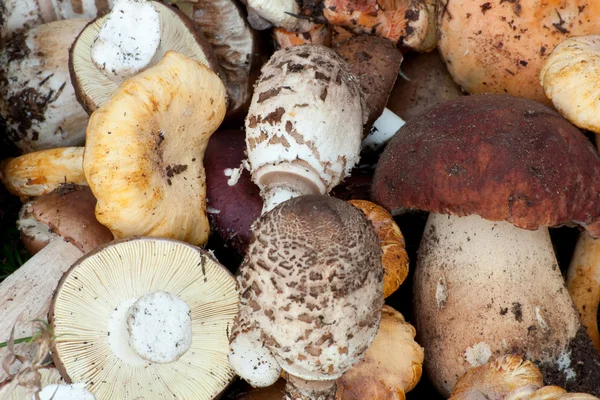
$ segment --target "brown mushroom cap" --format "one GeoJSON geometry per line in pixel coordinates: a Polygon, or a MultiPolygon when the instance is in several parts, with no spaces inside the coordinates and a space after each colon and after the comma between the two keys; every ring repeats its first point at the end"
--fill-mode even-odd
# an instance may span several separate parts
{"type": "Polygon", "coordinates": [[[464,97],[441,104],[431,109],[421,118],[405,125],[388,144],[377,165],[372,188],[373,200],[393,213],[403,209],[420,209],[436,213],[463,216],[475,214],[492,221],[507,221],[520,228],[534,230],[541,226],[558,226],[574,222],[585,227],[594,236],[600,235],[600,156],[584,135],[556,112],[548,107],[530,100],[506,95],[478,95],[464,97]]]}
{"type": "MultiPolygon", "coordinates": [[[[109,229],[97,221],[94,212],[96,200],[88,186],[80,186],[67,184],[60,187],[48,194],[41,196],[27,206],[26,216],[31,216],[40,223],[48,227],[51,231],[74,245],[84,253],[88,252],[105,243],[112,241],[114,238],[109,229]]],[[[22,230],[22,237],[27,248],[33,254],[45,246],[49,242],[40,243],[34,247],[30,246],[36,244],[36,237],[28,236],[26,230],[22,230]]]]}
{"type": "Polygon", "coordinates": [[[443,102],[448,101],[463,95],[459,86],[454,82],[438,52],[432,52],[424,54],[409,53],[404,56],[401,68],[402,72],[409,80],[402,77],[397,79],[386,107],[407,122],[424,112],[429,108],[443,102]]]}
{"type": "Polygon", "coordinates": [[[552,1],[525,0],[513,1],[461,1],[439,0],[437,10],[438,48],[456,82],[469,93],[504,93],[528,98],[550,104],[539,82],[539,74],[545,60],[556,45],[568,37],[600,32],[600,2],[587,0],[552,1]]]}
{"type": "Polygon", "coordinates": [[[282,203],[262,216],[255,225],[253,240],[240,270],[240,311],[233,330],[231,341],[235,341],[238,328],[243,327],[242,335],[253,334],[263,338],[265,344],[281,366],[290,376],[313,381],[333,381],[358,362],[373,340],[378,328],[383,304],[381,254],[375,231],[361,211],[344,201],[329,196],[307,195],[297,197],[282,203]]]}
{"type": "MultiPolygon", "coordinates": [[[[90,114],[107,101],[117,89],[119,85],[103,74],[93,63],[90,50],[108,16],[108,15],[97,18],[90,22],[81,32],[72,45],[69,54],[69,67],[70,75],[77,99],[86,111],[90,114]]],[[[213,51],[203,34],[195,29],[191,20],[180,11],[159,1],[152,1],[159,15],[161,26],[161,42],[157,52],[156,60],[160,60],[167,51],[174,51],[185,55],[204,64],[216,72],[220,70],[213,51]]]]}
{"type": "Polygon", "coordinates": [[[379,37],[367,35],[362,35],[348,39],[334,47],[335,51],[351,66],[351,70],[359,79],[361,88],[365,98],[365,104],[368,114],[368,119],[364,129],[367,133],[371,126],[383,111],[398,75],[403,56],[390,40],[379,37]]]}

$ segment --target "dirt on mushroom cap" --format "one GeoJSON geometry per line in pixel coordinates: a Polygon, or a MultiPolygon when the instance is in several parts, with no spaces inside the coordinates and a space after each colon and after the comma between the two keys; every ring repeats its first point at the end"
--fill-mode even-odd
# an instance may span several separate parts
{"type": "Polygon", "coordinates": [[[475,214],[492,221],[505,220],[522,229],[536,229],[540,226],[556,226],[574,223],[584,226],[594,236],[600,235],[599,217],[600,199],[597,195],[600,185],[600,156],[584,135],[556,112],[541,104],[522,98],[504,95],[479,95],[464,97],[438,105],[425,113],[422,119],[412,121],[403,127],[388,144],[380,159],[375,173],[372,192],[374,201],[389,210],[418,209],[444,214],[467,215],[475,214]]]}

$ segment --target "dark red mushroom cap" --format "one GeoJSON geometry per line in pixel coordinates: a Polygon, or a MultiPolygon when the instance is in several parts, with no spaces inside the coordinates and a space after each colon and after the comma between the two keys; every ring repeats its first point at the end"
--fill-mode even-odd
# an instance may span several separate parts
{"type": "Polygon", "coordinates": [[[432,108],[420,118],[407,123],[389,142],[377,165],[372,190],[373,201],[394,212],[404,209],[418,209],[437,213],[463,216],[475,214],[492,221],[507,221],[520,228],[534,230],[541,226],[557,226],[574,223],[584,226],[593,236],[600,236],[600,156],[585,136],[558,113],[546,106],[531,100],[507,95],[474,95],[446,102],[432,108]]]}

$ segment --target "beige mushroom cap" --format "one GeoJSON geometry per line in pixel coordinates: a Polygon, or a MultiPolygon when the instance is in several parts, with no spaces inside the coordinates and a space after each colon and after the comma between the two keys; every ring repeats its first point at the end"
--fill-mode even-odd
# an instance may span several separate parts
{"type": "Polygon", "coordinates": [[[437,9],[438,49],[456,83],[469,93],[504,93],[527,98],[548,104],[548,100],[539,84],[539,75],[545,60],[558,44],[568,37],[596,33],[600,32],[600,2],[587,0],[552,0],[548,1],[530,0],[508,1],[463,1],[439,0],[437,9]]]}
{"type": "Polygon", "coordinates": [[[0,179],[10,193],[23,199],[39,196],[49,193],[64,183],[73,183],[79,185],[88,185],[83,172],[83,147],[65,147],[28,153],[15,158],[5,160],[0,165],[0,179]]]}
{"type": "Polygon", "coordinates": [[[546,95],[552,102],[557,110],[572,123],[581,128],[590,130],[596,133],[600,133],[600,35],[589,35],[591,36],[572,37],[565,40],[558,45],[548,57],[540,73],[540,81],[546,95]]]}
{"type": "Polygon", "coordinates": [[[208,240],[209,224],[206,214],[206,189],[203,156],[208,140],[223,120],[226,109],[225,87],[217,75],[207,67],[184,55],[169,51],[158,64],[122,83],[111,99],[92,114],[88,128],[84,159],[84,170],[89,185],[97,199],[96,214],[98,221],[110,228],[117,239],[138,235],[167,237],[195,244],[203,244],[208,240]]]}
{"type": "Polygon", "coordinates": [[[68,382],[80,382],[100,400],[144,399],[149,400],[180,399],[213,400],[232,382],[234,374],[227,360],[229,331],[238,308],[238,293],[235,279],[228,270],[213,259],[207,252],[185,243],[168,239],[143,237],[112,242],[85,255],[66,272],[58,286],[49,313],[49,321],[56,336],[52,350],[53,362],[68,382]],[[184,343],[187,348],[170,359],[149,362],[147,355],[157,359],[161,352],[176,348],[178,334],[188,332],[191,328],[191,342],[184,343]],[[178,324],[173,324],[173,312],[181,310],[180,304],[187,308],[185,330],[178,324]],[[153,348],[153,343],[164,343],[169,346],[153,348]],[[135,344],[149,344],[141,350],[135,344]]]}

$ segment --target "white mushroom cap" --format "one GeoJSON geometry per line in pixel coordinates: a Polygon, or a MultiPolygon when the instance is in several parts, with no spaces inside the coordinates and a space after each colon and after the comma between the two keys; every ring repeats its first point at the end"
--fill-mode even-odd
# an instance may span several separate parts
{"type": "Polygon", "coordinates": [[[95,397],[79,383],[70,385],[65,382],[56,368],[52,366],[37,368],[38,378],[38,387],[30,387],[21,385],[20,382],[14,380],[0,383],[0,399],[5,400],[95,400],[95,397]],[[38,398],[35,393],[38,390],[37,394],[38,398]]]}
{"type": "Polygon", "coordinates": [[[291,31],[308,32],[315,24],[307,20],[296,17],[302,12],[296,0],[247,0],[247,7],[249,7],[261,17],[270,22],[274,25],[285,29],[291,31]]]}
{"type": "MultiPolygon", "coordinates": [[[[144,69],[154,60],[161,41],[161,27],[159,14],[152,1],[146,0],[116,0],[113,8],[106,18],[91,48],[91,58],[95,66],[100,70],[110,79],[118,83],[144,69]]],[[[155,63],[161,59],[157,58],[155,63]]]]}
{"type": "Polygon", "coordinates": [[[53,384],[45,386],[39,394],[39,400],[95,400],[94,395],[84,388],[84,385],[79,383],[70,385],[64,384],[53,384]]]}
{"type": "Polygon", "coordinates": [[[0,73],[3,77],[0,87],[0,122],[6,124],[6,134],[21,151],[28,152],[59,147],[83,145],[85,137],[85,128],[89,118],[76,99],[74,89],[70,81],[68,65],[69,47],[88,21],[83,19],[72,19],[53,22],[39,26],[11,39],[0,54],[0,73]]]}
{"type": "Polygon", "coordinates": [[[572,123],[581,128],[590,130],[596,133],[600,133],[600,35],[591,35],[589,36],[571,37],[560,43],[551,53],[542,68],[540,75],[540,82],[544,89],[546,95],[552,102],[556,109],[572,123]]]}
{"type": "Polygon", "coordinates": [[[278,203],[298,194],[326,194],[346,177],[359,159],[363,128],[366,119],[358,80],[351,74],[349,66],[332,50],[322,46],[300,45],[277,51],[263,68],[261,77],[256,87],[246,122],[246,139],[248,156],[253,180],[260,188],[265,201],[264,211],[270,210],[278,203]],[[271,190],[283,186],[292,194],[268,194],[271,190]]]}
{"type": "Polygon", "coordinates": [[[84,256],[67,271],[60,282],[50,309],[49,320],[56,336],[52,354],[55,365],[69,381],[80,382],[99,399],[180,399],[213,400],[235,377],[227,359],[229,350],[228,337],[238,306],[238,294],[235,280],[228,270],[216,262],[206,251],[182,242],[156,238],[139,238],[110,243],[84,256]],[[136,316],[135,328],[128,331],[127,314],[136,316]],[[188,311],[188,306],[192,333],[191,344],[186,337],[188,311]],[[173,348],[176,343],[182,343],[186,348],[183,354],[175,354],[173,348]],[[152,344],[152,351],[142,351],[138,345],[143,343],[152,344]],[[173,316],[167,310],[175,304],[178,310],[173,316]],[[162,343],[168,343],[169,349],[160,348],[162,343]],[[150,342],[153,337],[159,339],[154,343],[150,342]],[[169,330],[173,335],[163,333],[169,330]]]}

